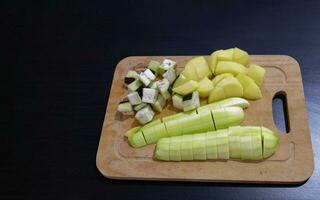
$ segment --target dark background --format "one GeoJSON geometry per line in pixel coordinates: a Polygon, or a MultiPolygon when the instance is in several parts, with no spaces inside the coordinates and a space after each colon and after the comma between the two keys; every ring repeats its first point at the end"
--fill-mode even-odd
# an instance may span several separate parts
{"type": "Polygon", "coordinates": [[[198,199],[318,199],[320,195],[319,171],[320,129],[319,87],[320,77],[320,1],[239,1],[235,0],[215,1],[127,1],[110,1],[103,0],[86,2],[46,1],[35,2],[23,1],[1,1],[1,8],[1,48],[3,52],[1,56],[1,66],[10,66],[9,103],[5,110],[10,112],[3,122],[10,126],[10,131],[3,133],[0,168],[1,176],[0,199],[124,199],[129,198],[142,199],[146,198],[161,199],[173,198],[198,199]],[[315,170],[312,177],[304,184],[296,186],[269,186],[238,184],[121,181],[105,179],[96,169],[95,158],[114,69],[116,65],[122,58],[132,55],[181,55],[210,54],[213,50],[235,46],[248,50],[253,54],[287,54],[297,59],[301,66],[315,159],[315,170]]]}

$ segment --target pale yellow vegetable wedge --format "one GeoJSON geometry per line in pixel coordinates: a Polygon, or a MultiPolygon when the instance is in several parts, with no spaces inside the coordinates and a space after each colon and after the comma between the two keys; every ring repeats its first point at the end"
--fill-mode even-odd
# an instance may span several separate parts
{"type": "Polygon", "coordinates": [[[235,46],[233,53],[233,61],[239,63],[243,65],[247,65],[249,62],[249,56],[247,52],[236,47],[235,46]]]}
{"type": "Polygon", "coordinates": [[[243,97],[252,100],[256,100],[261,98],[262,96],[261,90],[260,89],[257,85],[254,80],[250,78],[250,77],[243,74],[238,74],[236,77],[239,81],[241,84],[243,88],[243,97]]]}
{"type": "Polygon", "coordinates": [[[217,64],[215,72],[216,76],[217,75],[225,73],[230,73],[234,75],[236,75],[240,73],[246,73],[248,69],[241,64],[235,62],[229,61],[219,61],[217,64]]]}
{"type": "Polygon", "coordinates": [[[233,53],[234,49],[233,48],[229,48],[231,49],[223,50],[217,54],[217,57],[218,61],[232,61],[233,57],[233,53]]]}
{"type": "Polygon", "coordinates": [[[260,66],[259,66],[255,64],[251,64],[248,70],[247,71],[247,75],[253,79],[259,87],[261,87],[263,83],[266,71],[265,69],[260,66]]]}
{"type": "Polygon", "coordinates": [[[218,75],[213,78],[212,80],[213,86],[216,86],[220,81],[226,77],[233,77],[233,74],[229,73],[224,73],[219,75],[218,75]]]}
{"type": "Polygon", "coordinates": [[[226,77],[217,84],[211,92],[208,99],[208,103],[212,103],[213,102],[231,97],[242,97],[243,95],[243,88],[240,82],[234,77],[226,77]]]}
{"type": "Polygon", "coordinates": [[[208,60],[208,62],[210,69],[213,75],[214,73],[215,75],[215,70],[217,63],[217,55],[224,50],[216,50],[218,51],[214,51],[210,56],[208,60]]]}
{"type": "Polygon", "coordinates": [[[199,86],[197,90],[199,92],[199,96],[203,98],[206,97],[208,97],[210,93],[213,90],[214,86],[213,88],[213,83],[206,77],[204,78],[199,82],[199,86]]]}
{"type": "Polygon", "coordinates": [[[191,93],[196,90],[197,90],[198,86],[199,88],[199,84],[198,82],[193,80],[189,80],[189,81],[175,88],[173,88],[173,90],[174,92],[179,94],[181,95],[185,95],[191,93]]]}

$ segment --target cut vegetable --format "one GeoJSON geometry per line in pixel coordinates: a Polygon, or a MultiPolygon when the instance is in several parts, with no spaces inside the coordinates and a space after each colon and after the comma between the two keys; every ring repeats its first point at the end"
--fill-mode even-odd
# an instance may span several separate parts
{"type": "Polygon", "coordinates": [[[160,64],[158,61],[151,60],[148,65],[148,67],[157,77],[158,71],[160,64]]]}
{"type": "Polygon", "coordinates": [[[218,129],[222,129],[227,128],[230,126],[232,126],[240,124],[244,117],[244,113],[241,107],[227,107],[225,108],[215,109],[211,110],[212,115],[214,120],[215,128],[218,129]]]}
{"type": "Polygon", "coordinates": [[[200,107],[199,95],[200,94],[196,91],[183,97],[183,111],[189,111],[197,108],[200,107]]]}
{"type": "Polygon", "coordinates": [[[272,155],[276,151],[279,141],[277,136],[271,131],[263,127],[239,127],[232,127],[233,134],[230,134],[230,128],[216,131],[212,131],[190,135],[177,136],[169,138],[163,138],[157,141],[155,156],[156,160],[175,161],[217,159],[221,159],[225,160],[231,158],[235,158],[235,159],[259,161],[272,155]],[[170,147],[168,151],[168,141],[170,141],[170,147]],[[257,131],[251,132],[251,130],[261,130],[257,131]],[[234,144],[238,144],[235,147],[234,144]],[[170,155],[168,159],[168,154],[170,155]]]}
{"type": "Polygon", "coordinates": [[[233,51],[235,51],[231,48],[229,49],[220,51],[217,55],[218,62],[219,61],[232,61],[233,57],[233,51]]]}
{"type": "Polygon", "coordinates": [[[191,80],[189,80],[189,81],[175,88],[173,88],[173,90],[174,92],[184,96],[185,95],[186,95],[193,92],[193,91],[197,90],[198,86],[199,86],[198,82],[191,80]]]}
{"type": "Polygon", "coordinates": [[[151,82],[151,80],[147,77],[145,73],[141,72],[139,75],[139,79],[143,84],[144,86],[148,86],[151,82]]]}
{"type": "Polygon", "coordinates": [[[131,105],[137,105],[142,103],[142,101],[140,95],[139,96],[138,92],[132,92],[128,94],[127,97],[129,100],[131,105]]]}
{"type": "Polygon", "coordinates": [[[135,148],[138,148],[146,145],[147,144],[141,131],[137,131],[137,132],[129,134],[128,136],[128,140],[130,145],[135,148]]]}
{"type": "Polygon", "coordinates": [[[127,72],[127,74],[125,78],[132,78],[139,79],[139,75],[136,71],[130,70],[127,72]]]}
{"type": "Polygon", "coordinates": [[[199,86],[197,90],[199,92],[199,96],[203,98],[206,97],[208,97],[210,93],[213,89],[213,83],[206,77],[204,78],[199,82],[199,86]]]}
{"type": "Polygon", "coordinates": [[[130,101],[123,101],[119,103],[118,106],[117,110],[124,115],[134,115],[134,110],[133,112],[132,105],[128,102],[130,101]]]}
{"type": "Polygon", "coordinates": [[[188,80],[192,80],[196,81],[200,80],[200,79],[197,74],[196,71],[195,67],[191,61],[188,61],[186,64],[184,69],[181,74],[183,74],[188,80]]]}
{"type": "Polygon", "coordinates": [[[247,65],[249,62],[249,56],[247,52],[236,47],[235,46],[233,53],[233,61],[239,63],[243,65],[247,65]]]}
{"type": "Polygon", "coordinates": [[[159,112],[162,112],[163,110],[164,105],[165,107],[166,101],[163,97],[162,95],[158,95],[158,97],[155,103],[150,105],[152,106],[152,107],[155,111],[159,112]]]}
{"type": "Polygon", "coordinates": [[[195,68],[195,70],[199,79],[200,80],[206,77],[211,77],[212,73],[207,63],[207,62],[203,56],[198,56],[200,57],[196,57],[190,60],[189,62],[193,62],[192,63],[195,68]]]}
{"type": "Polygon", "coordinates": [[[193,160],[206,160],[206,133],[202,133],[198,134],[194,134],[192,138],[192,146],[193,156],[193,160]]]}
{"type": "Polygon", "coordinates": [[[151,81],[155,80],[156,78],[155,74],[149,69],[147,69],[143,72],[146,77],[151,81]]]}
{"type": "Polygon", "coordinates": [[[143,94],[142,101],[146,103],[151,103],[151,104],[155,103],[158,97],[158,91],[155,89],[147,88],[143,88],[143,94]]]}
{"type": "Polygon", "coordinates": [[[141,130],[144,136],[145,140],[147,144],[151,144],[155,143],[161,138],[168,137],[166,129],[164,124],[162,123],[156,123],[154,124],[149,126],[145,126],[141,128],[141,130]]]}
{"type": "Polygon", "coordinates": [[[161,65],[159,66],[158,71],[162,76],[169,68],[175,68],[177,64],[176,63],[175,61],[168,59],[164,59],[161,65]]]}
{"type": "Polygon", "coordinates": [[[136,112],[140,110],[144,107],[148,105],[149,104],[143,102],[140,104],[135,106],[134,109],[136,112]]]}
{"type": "Polygon", "coordinates": [[[233,74],[229,73],[224,73],[219,75],[218,75],[213,78],[212,80],[213,86],[215,86],[222,80],[227,77],[233,77],[233,74]]]}
{"type": "Polygon", "coordinates": [[[214,51],[210,56],[208,60],[208,62],[210,69],[213,75],[214,73],[215,75],[215,70],[217,63],[217,55],[221,53],[223,50],[216,50],[218,51],[214,51]]]}
{"type": "Polygon", "coordinates": [[[266,71],[265,69],[257,65],[253,64],[251,64],[247,72],[247,76],[251,77],[259,87],[261,87],[263,83],[264,79],[264,78],[266,71]]]}
{"type": "Polygon", "coordinates": [[[172,98],[173,106],[178,109],[183,110],[183,97],[180,95],[176,94],[172,96],[172,98]]]}
{"type": "Polygon", "coordinates": [[[249,102],[246,100],[242,98],[237,97],[234,97],[230,98],[222,100],[202,106],[197,109],[198,114],[202,113],[203,112],[210,112],[211,109],[215,109],[219,108],[230,107],[235,106],[240,107],[244,109],[248,107],[249,107],[249,102]]]}
{"type": "Polygon", "coordinates": [[[240,73],[246,73],[247,69],[246,67],[245,67],[241,64],[235,62],[229,61],[219,61],[217,64],[215,72],[215,74],[219,75],[220,74],[226,73],[230,73],[234,75],[236,75],[240,73]]]}
{"type": "Polygon", "coordinates": [[[134,92],[135,91],[142,86],[142,84],[140,80],[135,80],[135,81],[131,83],[127,86],[129,91],[130,92],[134,92]]]}
{"type": "Polygon", "coordinates": [[[170,84],[172,84],[176,78],[176,76],[175,69],[173,68],[169,68],[162,76],[169,81],[170,84]]]}
{"type": "Polygon", "coordinates": [[[238,74],[236,78],[238,79],[241,84],[243,88],[243,97],[244,97],[251,100],[256,100],[261,98],[262,96],[260,88],[257,85],[254,80],[250,78],[250,77],[243,74],[238,74]]]}
{"type": "Polygon", "coordinates": [[[140,123],[141,124],[145,124],[151,121],[152,121],[153,118],[155,113],[154,112],[151,108],[150,106],[147,106],[143,108],[136,113],[135,117],[140,123]]]}
{"type": "Polygon", "coordinates": [[[189,80],[182,74],[180,74],[176,79],[173,84],[173,88],[177,87],[187,82],[189,80]]]}
{"type": "Polygon", "coordinates": [[[241,84],[236,78],[232,77],[227,77],[225,78],[217,84],[211,92],[209,96],[208,101],[210,103],[220,100],[225,99],[231,97],[242,97],[243,95],[243,89],[241,84]]]}
{"type": "Polygon", "coordinates": [[[169,91],[170,84],[168,80],[167,79],[163,79],[157,82],[157,87],[161,94],[164,98],[165,99],[167,100],[170,99],[171,95],[169,91]]]}

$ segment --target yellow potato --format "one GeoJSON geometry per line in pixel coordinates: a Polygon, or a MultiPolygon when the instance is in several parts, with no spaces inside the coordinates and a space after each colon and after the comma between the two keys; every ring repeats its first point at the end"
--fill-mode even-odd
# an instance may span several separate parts
{"type": "Polygon", "coordinates": [[[220,100],[231,97],[242,97],[243,95],[243,88],[241,84],[236,78],[232,77],[226,77],[220,81],[214,88],[211,92],[209,96],[208,103],[214,102],[220,100]]]}
{"type": "Polygon", "coordinates": [[[213,89],[213,83],[206,77],[204,78],[199,82],[199,86],[197,90],[199,92],[199,96],[202,97],[208,97],[210,93],[213,89]]]}
{"type": "Polygon", "coordinates": [[[219,75],[218,75],[213,78],[212,80],[213,86],[217,85],[220,81],[226,77],[231,77],[234,75],[230,73],[224,73],[219,75]]]}
{"type": "Polygon", "coordinates": [[[198,56],[200,57],[196,57],[189,61],[190,62],[192,63],[196,70],[197,75],[199,79],[202,79],[206,77],[211,77],[212,74],[210,69],[207,63],[207,62],[203,56],[198,56]]]}
{"type": "Polygon", "coordinates": [[[233,61],[239,63],[243,65],[247,65],[249,62],[249,56],[247,52],[236,47],[235,46],[233,53],[233,61]]]}
{"type": "Polygon", "coordinates": [[[217,57],[218,61],[232,61],[233,57],[233,48],[229,48],[231,49],[223,50],[217,54],[217,57]]]}
{"type": "Polygon", "coordinates": [[[255,81],[248,76],[244,74],[238,74],[236,78],[238,79],[241,84],[243,88],[243,97],[248,99],[255,100],[260,99],[262,96],[261,90],[260,89],[255,82],[255,81]]]}
{"type": "Polygon", "coordinates": [[[213,74],[215,74],[215,70],[217,62],[217,55],[223,51],[224,50],[216,50],[218,51],[214,51],[210,56],[208,60],[208,62],[210,69],[213,74]]]}
{"type": "Polygon", "coordinates": [[[241,64],[235,62],[229,61],[219,61],[217,64],[215,71],[215,74],[218,75],[224,73],[230,73],[234,75],[237,75],[239,73],[246,73],[247,69],[246,67],[245,67],[241,64]]]}
{"type": "Polygon", "coordinates": [[[265,69],[255,64],[251,64],[248,70],[247,71],[247,76],[248,76],[253,79],[258,86],[261,87],[264,80],[265,75],[266,71],[265,69]]]}
{"type": "Polygon", "coordinates": [[[189,80],[189,81],[175,88],[173,88],[173,90],[174,92],[179,94],[181,95],[185,95],[190,93],[196,90],[197,90],[197,89],[199,85],[199,83],[193,80],[189,80]]]}
{"type": "Polygon", "coordinates": [[[185,69],[182,72],[182,73],[186,78],[190,80],[194,80],[196,81],[200,80],[198,76],[197,75],[196,70],[192,62],[190,62],[191,60],[185,65],[185,69]]]}

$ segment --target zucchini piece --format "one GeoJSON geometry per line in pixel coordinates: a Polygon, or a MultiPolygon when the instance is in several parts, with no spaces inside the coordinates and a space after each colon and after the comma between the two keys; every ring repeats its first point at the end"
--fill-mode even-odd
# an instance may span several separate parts
{"type": "Polygon", "coordinates": [[[141,128],[141,130],[144,136],[145,140],[147,144],[151,144],[155,143],[160,139],[166,137],[168,137],[166,129],[164,124],[160,122],[155,124],[154,125],[141,128]]]}
{"type": "Polygon", "coordinates": [[[180,144],[181,146],[181,141],[182,137],[176,136],[172,137],[170,137],[170,142],[169,147],[170,151],[169,156],[170,161],[181,161],[181,155],[180,148],[181,150],[180,144]]]}
{"type": "Polygon", "coordinates": [[[192,137],[192,146],[193,156],[193,160],[206,160],[206,133],[202,133],[198,134],[193,134],[192,137]]]}
{"type": "Polygon", "coordinates": [[[129,143],[132,147],[137,148],[145,146],[147,144],[141,131],[138,131],[134,133],[128,135],[128,139],[129,143]]]}
{"type": "Polygon", "coordinates": [[[221,130],[217,130],[216,133],[216,141],[217,145],[218,159],[221,159],[226,160],[230,158],[229,149],[228,131],[227,129],[223,129],[221,130]]]}
{"type": "Polygon", "coordinates": [[[155,157],[157,160],[170,161],[170,138],[164,138],[160,139],[157,143],[155,153],[155,157]]]}
{"type": "Polygon", "coordinates": [[[193,156],[193,147],[192,149],[193,141],[193,135],[183,135],[182,138],[180,147],[181,159],[181,160],[186,161],[190,161],[194,159],[193,156]]]}
{"type": "Polygon", "coordinates": [[[206,133],[206,158],[209,159],[218,159],[217,141],[216,136],[216,131],[211,131],[206,133]]]}
{"type": "Polygon", "coordinates": [[[241,107],[227,107],[225,108],[215,109],[211,110],[212,115],[216,130],[221,129],[228,128],[228,127],[240,124],[244,117],[244,113],[241,107]]]}

